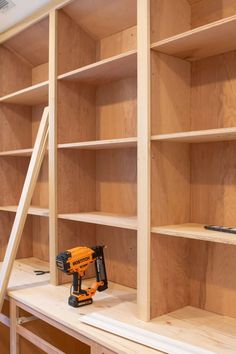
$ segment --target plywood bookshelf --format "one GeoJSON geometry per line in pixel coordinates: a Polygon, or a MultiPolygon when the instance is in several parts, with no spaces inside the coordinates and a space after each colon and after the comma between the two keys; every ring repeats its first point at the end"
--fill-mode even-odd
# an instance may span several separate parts
{"type": "MultiPolygon", "coordinates": [[[[106,0],[74,0],[51,12],[50,18],[42,19],[1,44],[0,87],[0,230],[3,234],[3,247],[0,251],[1,261],[25,176],[43,107],[49,104],[50,112],[49,147],[34,195],[18,256],[29,260],[33,257],[50,263],[50,282],[60,290],[71,279],[56,270],[55,257],[58,252],[80,245],[104,244],[109,281],[135,290],[135,311],[142,320],[149,321],[156,330],[167,330],[159,325],[170,318],[174,333],[178,326],[178,320],[187,317],[189,335],[185,342],[202,342],[204,348],[215,349],[204,341],[201,334],[201,320],[216,312],[221,334],[224,330],[224,314],[231,319],[236,317],[235,235],[212,232],[204,229],[205,224],[236,225],[236,180],[235,167],[236,123],[235,83],[236,71],[236,47],[234,39],[236,25],[236,1],[204,0],[109,0],[109,7],[106,0]],[[26,40],[32,45],[24,46],[26,40]]],[[[232,319],[232,329],[236,328],[232,319]]]]}

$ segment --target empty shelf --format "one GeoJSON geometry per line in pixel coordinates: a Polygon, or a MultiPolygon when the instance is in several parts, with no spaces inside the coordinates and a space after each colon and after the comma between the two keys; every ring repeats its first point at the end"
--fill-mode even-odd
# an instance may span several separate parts
{"type": "MultiPolygon", "coordinates": [[[[14,290],[28,286],[32,286],[32,284],[38,284],[48,282],[50,279],[50,274],[41,275],[39,276],[35,275],[34,270],[38,270],[49,271],[49,264],[36,258],[32,257],[33,258],[27,258],[15,260],[11,274],[10,281],[9,280],[8,290],[14,290]]],[[[0,271],[2,266],[2,262],[0,262],[0,271]]]]}
{"type": "Polygon", "coordinates": [[[166,235],[170,236],[187,238],[207,241],[227,244],[236,245],[236,234],[233,234],[221,232],[206,230],[203,225],[199,224],[190,223],[188,224],[184,224],[164,226],[154,227],[152,228],[152,232],[158,234],[166,235]]]}
{"type": "Polygon", "coordinates": [[[0,98],[0,102],[7,103],[17,104],[28,105],[34,105],[46,102],[48,102],[48,81],[46,81],[35,85],[31,86],[16,92],[10,94],[0,98]]]}
{"type": "Polygon", "coordinates": [[[31,148],[29,149],[21,149],[8,151],[0,152],[0,156],[24,156],[22,157],[27,156],[31,156],[33,149],[31,148]]]}
{"type": "Polygon", "coordinates": [[[152,49],[153,49],[166,54],[171,55],[188,60],[195,60],[227,52],[236,49],[235,35],[236,29],[236,15],[228,18],[214,22],[180,34],[159,41],[151,45],[152,49]]]}
{"type": "Polygon", "coordinates": [[[236,140],[236,128],[220,128],[218,129],[213,129],[196,131],[192,131],[176,133],[164,134],[156,135],[152,136],[152,140],[155,141],[183,142],[190,143],[214,142],[221,141],[225,141],[236,140]]]}
{"type": "MultiPolygon", "coordinates": [[[[28,214],[31,215],[41,216],[48,217],[49,215],[49,210],[47,208],[43,208],[34,206],[31,206],[29,209],[28,214]]],[[[2,206],[1,208],[0,206],[0,211],[12,212],[16,212],[17,210],[17,206],[2,206]]]]}
{"type": "Polygon", "coordinates": [[[101,84],[129,77],[136,75],[137,71],[137,51],[131,51],[126,53],[125,53],[94,63],[72,71],[61,75],[57,78],[72,81],[77,81],[84,82],[92,84],[101,84]]]}
{"type": "Polygon", "coordinates": [[[63,219],[75,221],[96,224],[110,226],[121,228],[136,230],[137,228],[137,218],[134,216],[125,216],[114,214],[99,212],[89,212],[87,213],[59,214],[58,218],[63,219]]]}
{"type": "Polygon", "coordinates": [[[63,149],[88,149],[97,150],[101,149],[120,148],[135,147],[137,144],[137,138],[124,138],[122,139],[118,139],[102,140],[92,141],[80,142],[72,143],[60,144],[59,143],[58,148],[63,149]]]}

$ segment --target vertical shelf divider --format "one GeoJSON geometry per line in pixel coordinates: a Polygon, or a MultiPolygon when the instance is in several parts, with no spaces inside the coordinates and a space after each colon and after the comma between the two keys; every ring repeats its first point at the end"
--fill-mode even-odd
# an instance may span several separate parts
{"type": "Polygon", "coordinates": [[[50,270],[50,280],[52,285],[58,285],[58,281],[57,270],[55,261],[58,249],[57,230],[57,20],[58,14],[57,10],[50,11],[49,24],[49,248],[50,270]]]}
{"type": "Polygon", "coordinates": [[[138,38],[138,116],[137,120],[138,130],[138,218],[138,224],[137,243],[138,247],[137,258],[137,298],[139,317],[145,321],[150,321],[150,256],[151,258],[150,249],[150,0],[137,0],[138,10],[138,24],[137,26],[138,38]]]}

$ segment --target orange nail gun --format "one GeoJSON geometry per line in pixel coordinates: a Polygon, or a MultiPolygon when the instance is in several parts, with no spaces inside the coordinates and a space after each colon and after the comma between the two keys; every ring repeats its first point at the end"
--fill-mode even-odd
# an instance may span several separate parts
{"type": "Polygon", "coordinates": [[[93,301],[92,297],[94,296],[97,290],[100,292],[105,290],[108,288],[108,284],[103,250],[104,246],[96,246],[91,248],[85,247],[77,247],[66,251],[59,254],[56,259],[56,262],[58,269],[66,273],[66,274],[73,275],[73,282],[70,296],[68,302],[70,306],[75,307],[79,307],[91,304],[93,301]],[[85,275],[85,272],[89,266],[95,262],[96,276],[96,281],[91,288],[82,289],[82,279],[85,275]]]}

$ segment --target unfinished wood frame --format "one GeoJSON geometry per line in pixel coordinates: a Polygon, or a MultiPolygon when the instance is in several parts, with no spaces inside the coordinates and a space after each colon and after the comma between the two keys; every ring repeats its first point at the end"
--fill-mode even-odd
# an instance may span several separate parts
{"type": "Polygon", "coordinates": [[[155,317],[190,305],[200,309],[234,317],[236,313],[234,304],[235,298],[234,264],[235,242],[234,237],[205,230],[203,225],[208,224],[235,226],[235,177],[233,152],[235,147],[234,137],[235,121],[235,103],[234,96],[235,76],[235,47],[230,37],[229,23],[233,25],[235,19],[226,17],[236,14],[236,1],[227,1],[222,5],[220,1],[198,2],[191,4],[187,1],[176,1],[172,7],[169,1],[152,0],[152,36],[151,40],[152,74],[152,110],[151,129],[152,141],[151,146],[152,162],[151,185],[151,232],[152,257],[151,278],[152,285],[151,296],[152,300],[151,317],[155,317]],[[155,10],[159,8],[159,23],[155,19],[155,10]],[[179,16],[172,20],[178,8],[179,16]],[[172,22],[173,26],[166,26],[172,22]]]}

